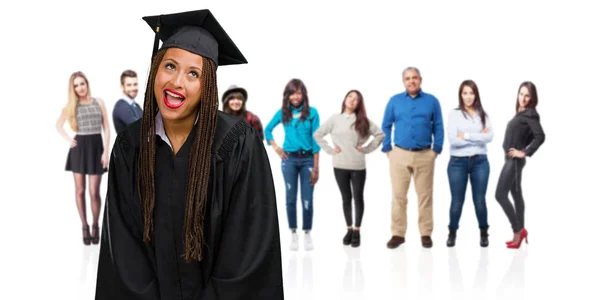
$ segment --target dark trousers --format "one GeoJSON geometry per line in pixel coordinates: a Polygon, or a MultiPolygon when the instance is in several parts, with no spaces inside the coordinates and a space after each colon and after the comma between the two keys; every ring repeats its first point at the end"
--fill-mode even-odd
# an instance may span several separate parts
{"type": "Polygon", "coordinates": [[[490,171],[490,166],[486,155],[475,155],[468,157],[463,157],[451,156],[447,170],[451,194],[450,217],[449,229],[458,229],[466,192],[467,184],[470,179],[473,200],[476,214],[480,229],[488,229],[486,199],[486,194],[490,171]]]}
{"type": "Polygon", "coordinates": [[[526,163],[525,158],[512,158],[507,156],[499,177],[496,192],[496,199],[503,209],[511,224],[514,233],[520,232],[524,227],[524,214],[525,206],[521,188],[521,183],[522,171],[526,163]],[[509,191],[514,201],[514,206],[510,201],[508,196],[509,191]]]}
{"type": "Polygon", "coordinates": [[[355,227],[361,227],[362,219],[364,212],[364,189],[366,178],[366,170],[350,170],[334,168],[334,174],[342,196],[343,204],[343,210],[346,223],[348,227],[352,226],[352,198],[354,198],[355,216],[355,227]]]}

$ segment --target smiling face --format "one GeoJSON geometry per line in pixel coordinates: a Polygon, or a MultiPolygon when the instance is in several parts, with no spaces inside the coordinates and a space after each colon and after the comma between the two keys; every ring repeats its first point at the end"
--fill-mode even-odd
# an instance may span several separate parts
{"type": "Polygon", "coordinates": [[[298,88],[294,93],[289,96],[289,102],[295,107],[299,107],[302,103],[302,96],[303,98],[302,90],[298,88]]]}
{"type": "Polygon", "coordinates": [[[414,70],[410,69],[409,69],[404,72],[403,77],[403,83],[409,95],[415,95],[420,91],[421,87],[421,83],[422,79],[418,72],[414,70]]]}
{"type": "Polygon", "coordinates": [[[239,112],[242,107],[243,103],[243,100],[239,97],[233,97],[228,101],[228,105],[232,112],[239,112]]]}
{"type": "Polygon", "coordinates": [[[138,92],[138,81],[136,77],[125,77],[122,85],[121,86],[123,93],[128,96],[132,99],[136,99],[138,92]]]}
{"type": "Polygon", "coordinates": [[[73,87],[76,94],[79,98],[86,97],[88,93],[88,85],[86,79],[82,77],[78,76],[73,81],[73,87]]]}
{"type": "Polygon", "coordinates": [[[200,100],[202,86],[200,77],[203,64],[203,58],[193,53],[177,48],[169,48],[166,52],[158,68],[154,84],[154,92],[159,110],[163,119],[174,121],[183,120],[189,118],[195,118],[200,100]]]}
{"type": "Polygon", "coordinates": [[[518,96],[518,100],[520,108],[526,108],[530,101],[531,97],[531,96],[527,87],[523,86],[522,86],[519,91],[518,96]]]}

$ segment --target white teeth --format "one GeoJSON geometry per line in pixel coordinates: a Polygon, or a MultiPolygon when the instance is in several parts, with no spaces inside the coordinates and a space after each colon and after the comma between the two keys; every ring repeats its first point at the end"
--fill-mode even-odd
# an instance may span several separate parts
{"type": "Polygon", "coordinates": [[[166,94],[170,95],[171,96],[177,98],[182,99],[184,98],[180,96],[171,92],[167,91],[166,90],[166,94]]]}

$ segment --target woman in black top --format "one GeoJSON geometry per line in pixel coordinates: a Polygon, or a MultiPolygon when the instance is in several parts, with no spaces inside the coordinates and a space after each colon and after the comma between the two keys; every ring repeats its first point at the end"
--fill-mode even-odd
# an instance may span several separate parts
{"type": "Polygon", "coordinates": [[[514,233],[513,240],[506,242],[508,248],[519,248],[523,239],[527,240],[527,231],[524,227],[524,201],[521,189],[521,174],[526,162],[525,157],[527,156],[531,157],[538,149],[545,139],[545,135],[540,122],[540,117],[536,109],[538,101],[536,87],[532,82],[526,81],[521,84],[519,88],[516,106],[516,114],[513,118],[507,125],[503,144],[503,148],[505,153],[505,163],[500,174],[496,192],[496,198],[506,214],[511,224],[514,233]],[[515,205],[513,206],[509,200],[508,195],[510,191],[515,205]]]}

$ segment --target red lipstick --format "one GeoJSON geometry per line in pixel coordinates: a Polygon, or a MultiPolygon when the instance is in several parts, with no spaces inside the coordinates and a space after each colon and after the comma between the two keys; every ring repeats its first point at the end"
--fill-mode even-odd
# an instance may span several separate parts
{"type": "Polygon", "coordinates": [[[163,100],[166,106],[171,109],[176,109],[180,107],[184,104],[185,100],[185,96],[182,95],[182,94],[170,89],[164,89],[163,92],[163,100]]]}

